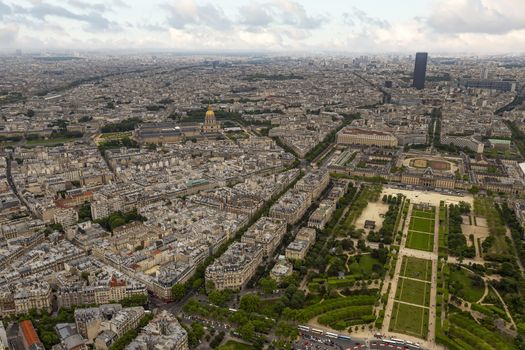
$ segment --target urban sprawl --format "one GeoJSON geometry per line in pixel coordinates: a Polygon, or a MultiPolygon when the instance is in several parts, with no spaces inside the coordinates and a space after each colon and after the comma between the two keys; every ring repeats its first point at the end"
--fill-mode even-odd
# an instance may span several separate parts
{"type": "Polygon", "coordinates": [[[69,55],[19,54],[0,58],[0,349],[23,350],[336,349],[525,349],[525,296],[520,288],[525,282],[525,59],[521,57],[443,57],[424,54],[341,57],[229,56],[134,55],[110,57],[93,53],[69,55]]]}

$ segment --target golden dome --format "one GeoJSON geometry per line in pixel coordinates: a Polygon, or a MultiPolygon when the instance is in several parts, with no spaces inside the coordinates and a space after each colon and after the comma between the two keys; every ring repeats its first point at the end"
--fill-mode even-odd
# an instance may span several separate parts
{"type": "Polygon", "coordinates": [[[209,104],[208,109],[205,115],[206,118],[214,118],[215,116],[215,115],[212,109],[211,104],[210,106],[209,104]]]}

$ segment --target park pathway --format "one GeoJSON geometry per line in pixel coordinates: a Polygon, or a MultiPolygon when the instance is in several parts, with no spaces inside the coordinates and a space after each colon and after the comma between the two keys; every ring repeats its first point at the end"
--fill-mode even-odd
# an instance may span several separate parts
{"type": "Polygon", "coordinates": [[[517,329],[516,326],[515,321],[514,321],[510,312],[505,302],[497,290],[491,284],[491,287],[494,292],[500,300],[503,306],[508,318],[509,318],[514,328],[512,329],[516,330],[517,329]]]}
{"type": "Polygon", "coordinates": [[[436,206],[435,215],[434,239],[433,252],[431,257],[432,265],[431,292],[430,290],[430,304],[429,321],[428,342],[435,343],[435,332],[436,310],[437,286],[437,280],[438,268],[439,256],[438,252],[439,246],[439,220],[440,208],[436,206]]]}
{"type": "Polygon", "coordinates": [[[385,313],[383,325],[382,329],[382,333],[385,334],[389,332],[389,328],[391,319],[391,314],[393,309],[394,301],[396,293],[399,276],[402,265],[402,257],[401,252],[406,244],[406,238],[408,235],[409,224],[412,213],[413,207],[412,202],[409,207],[407,215],[407,219],[403,228],[403,232],[401,241],[400,246],[400,252],[398,252],[398,258],[397,260],[393,278],[392,277],[390,292],[385,309],[385,313]]]}
{"type": "MultiPolygon", "coordinates": [[[[381,334],[393,334],[393,332],[389,332],[392,313],[396,292],[402,265],[402,261],[404,256],[430,260],[432,264],[432,270],[430,298],[430,302],[428,307],[417,304],[416,306],[429,309],[428,335],[427,340],[423,340],[414,337],[424,348],[433,349],[442,349],[441,346],[436,345],[435,340],[436,299],[437,295],[437,280],[438,260],[439,238],[439,207],[436,207],[434,232],[433,251],[429,252],[420,250],[407,248],[406,243],[414,204],[411,203],[407,215],[407,219],[403,228],[403,234],[399,250],[398,258],[392,282],[389,296],[385,310],[385,316],[381,334]]],[[[403,333],[404,338],[411,338],[403,333]]]]}

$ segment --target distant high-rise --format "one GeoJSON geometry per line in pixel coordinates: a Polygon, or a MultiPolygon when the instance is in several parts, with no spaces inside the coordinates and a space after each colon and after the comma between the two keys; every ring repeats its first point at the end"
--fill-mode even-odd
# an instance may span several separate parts
{"type": "Polygon", "coordinates": [[[428,55],[429,54],[420,52],[421,53],[416,53],[414,73],[413,80],[413,87],[414,87],[419,90],[424,89],[426,72],[427,60],[428,55]]]}
{"type": "Polygon", "coordinates": [[[484,80],[488,79],[489,73],[489,72],[488,68],[484,67],[485,68],[482,68],[480,76],[480,79],[484,79],[484,80]]]}

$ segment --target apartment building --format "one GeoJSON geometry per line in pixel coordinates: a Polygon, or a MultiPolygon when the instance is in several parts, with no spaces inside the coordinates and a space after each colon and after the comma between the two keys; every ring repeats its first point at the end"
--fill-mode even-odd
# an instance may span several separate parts
{"type": "Polygon", "coordinates": [[[239,242],[235,242],[218,258],[206,269],[205,276],[206,282],[212,282],[217,290],[231,289],[242,289],[254,275],[257,268],[262,262],[264,252],[262,246],[258,244],[251,244],[239,242]]]}
{"type": "Polygon", "coordinates": [[[285,255],[287,259],[294,260],[302,260],[304,259],[309,248],[315,243],[316,233],[315,229],[303,227],[297,234],[294,241],[289,244],[285,251],[285,255]]]}
{"type": "Polygon", "coordinates": [[[175,316],[170,312],[163,310],[147,325],[143,327],[139,335],[129,344],[125,348],[125,350],[140,350],[153,348],[157,350],[188,350],[188,335],[185,329],[180,324],[175,316]]]}
{"type": "Polygon", "coordinates": [[[286,232],[287,225],[285,221],[281,219],[268,217],[262,217],[252,225],[242,237],[240,242],[252,244],[259,244],[263,247],[265,256],[272,256],[275,250],[282,240],[286,232]]]}
{"type": "Polygon", "coordinates": [[[320,202],[318,207],[310,216],[308,223],[308,227],[316,228],[322,230],[330,219],[336,208],[336,203],[332,200],[327,199],[320,202]]]}

